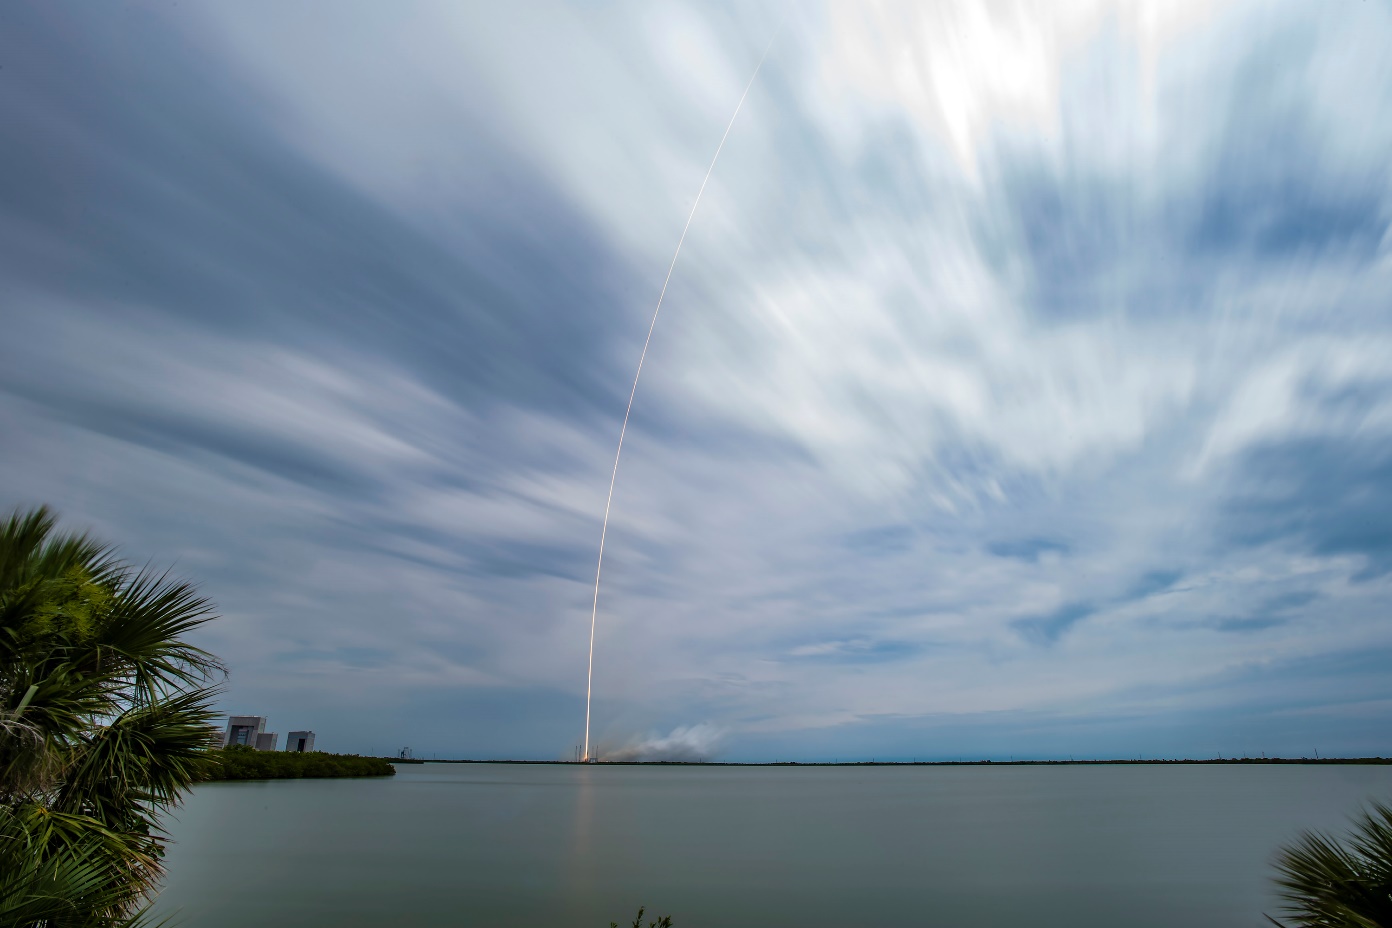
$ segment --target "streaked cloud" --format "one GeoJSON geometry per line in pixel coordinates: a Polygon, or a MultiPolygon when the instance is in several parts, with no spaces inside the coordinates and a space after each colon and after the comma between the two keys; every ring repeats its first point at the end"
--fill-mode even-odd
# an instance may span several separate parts
{"type": "MultiPolygon", "coordinates": [[[[599,740],[646,757],[1027,753],[1230,752],[1236,730],[1263,751],[1386,752],[1373,708],[1392,697],[1375,660],[1392,646],[1384,617],[1392,582],[1392,202],[1386,165],[1392,162],[1392,14],[1376,3],[803,4],[792,7],[694,222],[649,354],[615,496],[595,658],[599,740]]],[[[784,8],[696,4],[419,4],[282,4],[11,10],[0,38],[0,114],[14,143],[0,148],[0,422],[5,505],[52,501],[71,519],[198,579],[226,612],[206,642],[234,667],[227,705],[317,729],[326,748],[568,757],[580,734],[592,563],[619,418],[660,279],[720,130],[784,8]]]]}

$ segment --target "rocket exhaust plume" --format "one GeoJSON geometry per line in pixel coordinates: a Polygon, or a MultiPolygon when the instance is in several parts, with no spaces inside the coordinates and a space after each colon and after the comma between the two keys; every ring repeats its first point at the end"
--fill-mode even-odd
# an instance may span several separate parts
{"type": "Polygon", "coordinates": [[[615,749],[603,749],[603,756],[610,761],[648,762],[659,761],[694,763],[704,761],[717,749],[724,735],[722,730],[705,722],[697,725],[679,726],[664,736],[653,731],[644,737],[631,739],[628,743],[615,749]]]}
{"type": "Polygon", "coordinates": [[[594,588],[587,677],[585,734],[582,761],[590,761],[589,751],[594,648],[597,608],[605,541],[619,463],[626,431],[643,366],[657,320],[681,250],[704,192],[739,113],[782,27],[781,20],[746,85],[727,124],[704,177],[682,230],[659,295],[640,356],[622,423],[604,512],[594,588]]]}

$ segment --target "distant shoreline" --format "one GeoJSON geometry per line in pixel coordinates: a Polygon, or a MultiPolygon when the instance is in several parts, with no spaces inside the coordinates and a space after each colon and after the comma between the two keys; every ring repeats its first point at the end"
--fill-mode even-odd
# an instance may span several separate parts
{"type": "Polygon", "coordinates": [[[752,762],[678,761],[594,761],[586,763],[562,760],[456,759],[412,759],[404,761],[393,758],[384,758],[394,763],[420,764],[425,763],[586,766],[767,767],[960,767],[1143,765],[1392,765],[1392,758],[1375,757],[1353,758],[1257,758],[1166,759],[1022,760],[938,761],[868,761],[798,762],[792,761],[752,762]]]}

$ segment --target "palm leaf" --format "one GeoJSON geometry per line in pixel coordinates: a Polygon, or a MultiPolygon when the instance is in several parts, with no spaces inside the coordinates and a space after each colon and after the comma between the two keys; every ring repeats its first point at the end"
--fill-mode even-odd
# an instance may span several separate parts
{"type": "Polygon", "coordinates": [[[1325,834],[1306,833],[1292,846],[1281,851],[1276,860],[1278,893],[1290,928],[1385,928],[1392,925],[1392,808],[1374,803],[1372,810],[1356,818],[1353,836],[1344,844],[1325,834]]]}
{"type": "Polygon", "coordinates": [[[185,642],[182,637],[215,617],[211,603],[197,594],[190,584],[170,579],[167,575],[143,571],[122,580],[118,598],[100,632],[99,645],[107,662],[116,661],[122,672],[130,674],[140,699],[156,700],[165,690],[204,684],[213,674],[225,670],[220,661],[208,652],[185,642]]]}
{"type": "Polygon", "coordinates": [[[184,638],[214,616],[212,605],[189,584],[151,570],[131,570],[107,546],[80,534],[59,534],[53,513],[42,507],[0,521],[0,927],[149,926],[148,899],[160,875],[165,839],[161,816],[213,767],[209,731],[214,675],[224,670],[215,657],[184,638]]]}

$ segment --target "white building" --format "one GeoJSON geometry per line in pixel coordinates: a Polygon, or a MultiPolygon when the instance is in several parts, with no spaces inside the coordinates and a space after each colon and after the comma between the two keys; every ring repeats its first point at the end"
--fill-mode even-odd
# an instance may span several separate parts
{"type": "Polygon", "coordinates": [[[278,733],[257,733],[255,740],[255,749],[262,751],[275,751],[278,740],[278,733]]]}
{"type": "Polygon", "coordinates": [[[266,717],[256,716],[229,716],[224,742],[224,746],[243,745],[255,748],[258,747],[258,738],[264,731],[267,721],[266,717]]]}
{"type": "Polygon", "coordinates": [[[315,733],[311,731],[293,731],[288,734],[285,746],[285,752],[309,752],[314,751],[315,733]]]}

